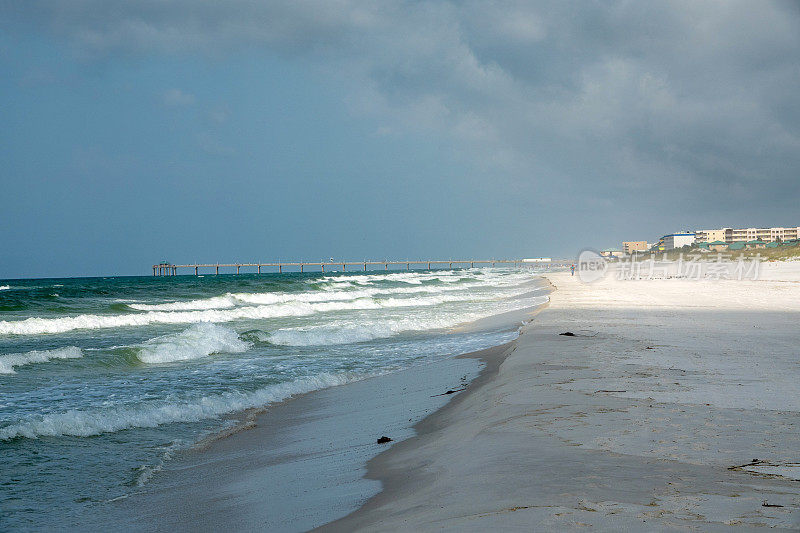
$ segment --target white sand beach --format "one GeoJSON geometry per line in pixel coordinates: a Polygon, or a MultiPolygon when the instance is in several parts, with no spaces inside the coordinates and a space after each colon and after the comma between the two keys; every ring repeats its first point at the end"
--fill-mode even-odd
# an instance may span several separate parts
{"type": "Polygon", "coordinates": [[[589,285],[564,272],[546,276],[556,286],[550,305],[525,326],[519,339],[495,359],[500,367],[487,372],[446,406],[416,425],[418,436],[395,445],[369,462],[369,478],[382,480],[384,489],[360,510],[322,529],[339,531],[526,530],[590,529],[605,531],[636,530],[679,530],[722,531],[760,528],[799,529],[800,518],[800,263],[770,263],[763,265],[759,281],[662,279],[617,282],[613,275],[589,285]]]}

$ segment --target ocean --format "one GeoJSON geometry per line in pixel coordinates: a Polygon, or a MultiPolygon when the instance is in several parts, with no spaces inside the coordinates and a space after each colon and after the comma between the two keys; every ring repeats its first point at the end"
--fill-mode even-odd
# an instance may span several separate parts
{"type": "Polygon", "coordinates": [[[343,273],[305,273],[11,280],[0,282],[0,530],[53,529],[76,523],[96,505],[124,497],[146,485],[175,454],[237,423],[236,415],[248,409],[264,407],[302,393],[343,384],[506,342],[516,337],[516,330],[507,324],[489,328],[456,328],[486,317],[541,304],[547,300],[545,285],[530,270],[479,269],[343,273]]]}

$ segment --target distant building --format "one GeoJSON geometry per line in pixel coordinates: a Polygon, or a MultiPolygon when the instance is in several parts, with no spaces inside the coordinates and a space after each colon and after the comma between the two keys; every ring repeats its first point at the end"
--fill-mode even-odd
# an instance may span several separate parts
{"type": "Polygon", "coordinates": [[[608,248],[601,251],[600,255],[604,257],[620,257],[624,254],[621,250],[613,248],[608,248]]]}
{"type": "Polygon", "coordinates": [[[696,239],[695,233],[687,232],[682,233],[678,233],[666,235],[661,238],[663,242],[663,250],[670,250],[681,247],[694,244],[696,239]]]}
{"type": "Polygon", "coordinates": [[[624,241],[622,244],[622,250],[624,254],[629,255],[636,251],[648,251],[648,243],[645,241],[624,241]]]}
{"type": "Polygon", "coordinates": [[[728,250],[729,244],[723,241],[714,241],[707,243],[708,249],[712,251],[721,252],[728,250]]]}
{"type": "Polygon", "coordinates": [[[547,263],[552,261],[552,259],[548,257],[543,257],[539,258],[526,258],[521,261],[524,263],[547,263]]]}
{"type": "Polygon", "coordinates": [[[723,228],[721,229],[700,231],[696,232],[696,239],[698,243],[709,243],[717,241],[725,242],[729,242],[728,240],[732,231],[730,228],[723,228]]]}
{"type": "Polygon", "coordinates": [[[746,243],[749,241],[761,240],[765,242],[784,242],[790,240],[794,240],[800,238],[800,227],[774,227],[770,228],[744,228],[740,229],[728,228],[722,228],[718,229],[697,231],[696,234],[698,242],[704,242],[723,241],[729,244],[739,242],[746,243]]]}

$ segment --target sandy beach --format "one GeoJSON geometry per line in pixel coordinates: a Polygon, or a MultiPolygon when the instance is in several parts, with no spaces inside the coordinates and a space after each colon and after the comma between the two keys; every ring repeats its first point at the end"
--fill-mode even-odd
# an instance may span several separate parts
{"type": "Polygon", "coordinates": [[[770,263],[763,266],[759,281],[662,279],[617,281],[613,275],[589,285],[564,272],[546,276],[556,288],[547,307],[525,326],[520,337],[490,363],[482,376],[447,405],[415,426],[417,436],[395,445],[369,462],[367,478],[382,481],[383,490],[358,511],[320,529],[324,531],[547,530],[591,528],[597,530],[683,530],[722,531],[761,528],[800,529],[800,362],[798,345],[800,317],[800,264],[770,263]]]}
{"type": "Polygon", "coordinates": [[[771,529],[800,532],[800,118],[800,0],[728,1],[331,1],[0,0],[0,132],[0,454],[0,532],[239,533],[493,531],[731,531],[771,529]]]}

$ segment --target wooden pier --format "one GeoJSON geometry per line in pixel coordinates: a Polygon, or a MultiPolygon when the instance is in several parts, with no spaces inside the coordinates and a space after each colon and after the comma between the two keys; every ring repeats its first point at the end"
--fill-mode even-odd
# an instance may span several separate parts
{"type": "Polygon", "coordinates": [[[220,268],[227,269],[235,269],[235,274],[240,274],[242,268],[256,269],[252,273],[293,271],[306,272],[307,268],[318,269],[322,272],[331,271],[356,271],[380,270],[389,271],[390,266],[401,266],[400,271],[404,265],[406,271],[421,269],[431,270],[435,268],[442,268],[446,264],[448,269],[452,269],[454,265],[458,268],[473,268],[477,265],[494,267],[498,265],[519,267],[524,266],[528,267],[537,266],[545,268],[567,267],[572,263],[564,260],[538,261],[534,262],[517,259],[502,259],[480,260],[435,260],[353,261],[310,262],[303,261],[291,262],[237,263],[174,264],[164,263],[153,265],[153,276],[174,276],[178,274],[178,269],[188,269],[195,275],[208,272],[216,274],[220,274],[220,268]]]}

